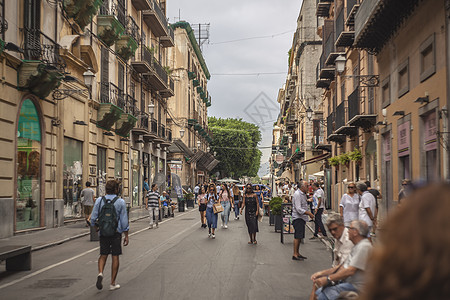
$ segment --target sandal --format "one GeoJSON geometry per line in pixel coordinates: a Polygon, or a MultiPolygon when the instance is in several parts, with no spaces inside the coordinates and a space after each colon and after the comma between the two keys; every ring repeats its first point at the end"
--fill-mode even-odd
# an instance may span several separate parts
{"type": "Polygon", "coordinates": [[[253,244],[257,244],[257,243],[256,239],[253,243],[253,244]]]}
{"type": "Polygon", "coordinates": [[[248,244],[253,244],[253,242],[251,241],[249,241],[248,244]]]}

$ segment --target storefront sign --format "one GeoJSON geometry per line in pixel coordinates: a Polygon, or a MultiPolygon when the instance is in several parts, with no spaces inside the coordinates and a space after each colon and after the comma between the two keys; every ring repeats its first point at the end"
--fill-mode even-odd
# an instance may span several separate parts
{"type": "Polygon", "coordinates": [[[436,114],[433,110],[433,112],[427,115],[424,119],[424,150],[427,151],[436,150],[437,148],[437,136],[436,131],[437,127],[436,120],[436,114]]]}
{"type": "Polygon", "coordinates": [[[204,171],[198,171],[197,174],[199,176],[204,176],[204,171]]]}
{"type": "Polygon", "coordinates": [[[398,134],[397,132],[398,138],[398,156],[401,157],[410,155],[410,121],[408,121],[398,126],[398,134]]]}
{"type": "Polygon", "coordinates": [[[169,164],[171,172],[183,171],[182,170],[182,165],[180,164],[169,164]]]}
{"type": "Polygon", "coordinates": [[[383,135],[383,157],[384,161],[390,161],[391,159],[391,136],[390,132],[383,135]]]}

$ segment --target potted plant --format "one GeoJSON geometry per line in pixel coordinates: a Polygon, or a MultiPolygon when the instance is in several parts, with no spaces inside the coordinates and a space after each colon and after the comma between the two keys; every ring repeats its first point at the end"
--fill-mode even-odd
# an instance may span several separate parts
{"type": "Polygon", "coordinates": [[[274,219],[275,231],[281,230],[282,226],[281,209],[282,211],[282,199],[278,197],[276,197],[272,199],[269,204],[270,206],[270,210],[271,210],[270,214],[274,216],[274,219]]]}
{"type": "Polygon", "coordinates": [[[187,207],[191,207],[194,208],[194,197],[193,193],[187,193],[184,196],[185,201],[186,199],[186,203],[187,207]]]}
{"type": "Polygon", "coordinates": [[[333,166],[339,166],[340,163],[339,158],[338,156],[334,156],[336,157],[332,157],[328,159],[330,165],[333,166]]]}
{"type": "Polygon", "coordinates": [[[350,160],[350,158],[348,154],[346,153],[342,153],[344,154],[339,155],[339,163],[342,165],[348,165],[348,164],[350,160]]]}
{"type": "Polygon", "coordinates": [[[349,155],[350,160],[357,162],[357,163],[361,162],[362,158],[362,154],[360,150],[357,148],[355,148],[354,151],[350,152],[349,155]]]}
{"type": "Polygon", "coordinates": [[[282,199],[279,197],[273,197],[269,202],[269,225],[271,226],[275,224],[275,216],[273,212],[272,213],[272,208],[274,205],[275,207],[277,202],[280,203],[282,202],[282,199]]]}

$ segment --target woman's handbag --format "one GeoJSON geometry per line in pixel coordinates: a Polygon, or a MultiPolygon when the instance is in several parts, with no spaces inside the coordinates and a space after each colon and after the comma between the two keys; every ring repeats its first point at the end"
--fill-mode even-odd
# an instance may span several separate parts
{"type": "Polygon", "coordinates": [[[213,204],[213,210],[214,214],[220,213],[224,211],[224,209],[222,205],[221,206],[220,202],[217,202],[213,204]]]}
{"type": "Polygon", "coordinates": [[[260,207],[258,211],[258,221],[261,222],[262,222],[264,212],[262,208],[260,207]]]}

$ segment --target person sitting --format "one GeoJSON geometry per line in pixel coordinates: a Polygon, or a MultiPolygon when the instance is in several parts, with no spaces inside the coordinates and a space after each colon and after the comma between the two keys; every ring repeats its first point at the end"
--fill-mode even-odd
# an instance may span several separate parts
{"type": "Polygon", "coordinates": [[[334,300],[338,298],[341,292],[348,291],[352,291],[357,292],[361,290],[363,286],[365,277],[365,272],[370,254],[372,249],[372,244],[367,238],[369,231],[367,223],[361,220],[352,221],[348,230],[349,238],[355,246],[352,249],[345,262],[335,267],[318,272],[312,275],[311,279],[318,288],[316,292],[317,298],[319,300],[334,300]]]}

